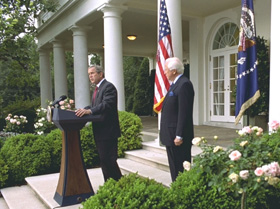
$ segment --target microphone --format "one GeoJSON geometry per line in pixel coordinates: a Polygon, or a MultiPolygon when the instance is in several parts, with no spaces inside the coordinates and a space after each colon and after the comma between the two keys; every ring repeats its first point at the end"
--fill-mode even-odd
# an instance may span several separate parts
{"type": "Polygon", "coordinates": [[[64,100],[68,98],[67,97],[66,95],[63,95],[61,96],[56,100],[52,103],[52,106],[56,106],[54,105],[59,104],[59,102],[64,100]]]}

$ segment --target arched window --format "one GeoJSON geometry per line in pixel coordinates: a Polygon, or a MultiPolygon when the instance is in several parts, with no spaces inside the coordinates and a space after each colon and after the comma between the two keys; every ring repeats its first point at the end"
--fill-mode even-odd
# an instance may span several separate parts
{"type": "Polygon", "coordinates": [[[211,85],[210,89],[211,95],[210,121],[229,122],[234,122],[235,108],[235,95],[233,94],[236,84],[237,59],[237,55],[239,38],[239,28],[236,24],[231,22],[227,22],[222,25],[217,31],[214,37],[210,56],[211,57],[210,62],[211,69],[210,76],[210,81],[211,85]]]}
{"type": "Polygon", "coordinates": [[[239,29],[236,24],[229,22],[227,23],[226,23],[220,27],[216,34],[213,42],[213,46],[212,48],[213,50],[220,49],[224,48],[238,45],[239,37],[239,29]]]}

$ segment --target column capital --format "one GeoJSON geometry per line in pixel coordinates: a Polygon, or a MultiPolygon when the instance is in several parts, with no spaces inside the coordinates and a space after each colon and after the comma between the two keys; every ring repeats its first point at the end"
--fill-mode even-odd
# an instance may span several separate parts
{"type": "Polygon", "coordinates": [[[54,48],[62,48],[63,46],[63,41],[60,39],[54,38],[50,40],[49,43],[52,43],[54,48]]]}
{"type": "Polygon", "coordinates": [[[41,48],[43,47],[38,47],[36,51],[40,54],[38,55],[42,55],[50,53],[51,49],[41,48]]]}
{"type": "Polygon", "coordinates": [[[113,4],[111,4],[106,3],[104,4],[98,8],[97,7],[97,11],[102,11],[104,14],[104,18],[107,17],[120,17],[120,16],[126,9],[127,11],[127,7],[125,6],[111,5],[113,4]]]}
{"type": "Polygon", "coordinates": [[[93,28],[89,26],[84,26],[72,25],[72,26],[67,29],[70,30],[73,32],[73,35],[79,35],[83,36],[87,34],[87,31],[91,30],[93,28]]]}

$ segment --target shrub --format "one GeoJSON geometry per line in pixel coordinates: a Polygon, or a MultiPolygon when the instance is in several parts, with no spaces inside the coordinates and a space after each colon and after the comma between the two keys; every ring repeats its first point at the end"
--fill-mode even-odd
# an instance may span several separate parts
{"type": "Polygon", "coordinates": [[[8,177],[7,184],[8,186],[12,185],[23,184],[25,177],[29,176],[38,175],[46,173],[46,168],[50,167],[51,160],[50,153],[50,149],[46,141],[42,137],[29,134],[21,134],[16,136],[10,137],[6,139],[5,143],[1,149],[0,154],[8,167],[9,168],[8,173],[8,177]]]}
{"type": "Polygon", "coordinates": [[[6,125],[4,130],[5,132],[22,133],[22,129],[23,131],[25,127],[25,124],[29,121],[27,121],[25,116],[21,115],[20,116],[16,115],[8,114],[9,115],[5,118],[6,122],[6,125]]]}
{"type": "Polygon", "coordinates": [[[206,141],[202,138],[197,137],[193,139],[193,143],[201,147],[203,151],[202,153],[194,158],[193,168],[198,169],[200,167],[205,175],[209,176],[208,186],[214,186],[217,188],[218,192],[227,193],[234,198],[238,207],[244,208],[247,204],[247,208],[273,208],[272,202],[280,204],[280,168],[278,163],[280,158],[280,129],[276,130],[269,134],[263,134],[263,128],[246,126],[241,130],[238,133],[240,137],[235,140],[234,145],[225,150],[221,147],[208,145],[206,141]]]}
{"type": "Polygon", "coordinates": [[[26,116],[26,118],[28,122],[21,131],[21,133],[34,133],[34,124],[36,116],[36,113],[34,109],[23,109],[13,112],[14,115],[21,115],[26,116]]]}
{"type": "Polygon", "coordinates": [[[8,178],[8,167],[5,163],[0,154],[0,169],[1,167],[0,172],[0,188],[2,188],[5,184],[8,178]]]}
{"type": "Polygon", "coordinates": [[[0,118],[0,130],[1,132],[4,128],[6,124],[6,122],[4,118],[0,118]]]}
{"type": "MultiPolygon", "coordinates": [[[[1,185],[11,186],[24,183],[24,178],[29,176],[50,173],[59,172],[61,163],[62,145],[62,131],[59,129],[55,129],[45,136],[29,134],[11,135],[6,133],[0,136],[0,158],[3,157],[0,161],[1,166],[0,179],[1,185]],[[7,168],[9,172],[6,174],[7,168]]],[[[120,112],[120,122],[122,135],[119,139],[119,151],[123,156],[125,150],[141,148],[141,140],[140,133],[142,126],[140,118],[133,113],[120,112]]],[[[90,125],[83,128],[80,132],[81,147],[86,168],[95,167],[99,165],[99,159],[92,131],[92,126],[90,125]]]]}
{"type": "Polygon", "coordinates": [[[110,179],[101,186],[96,194],[88,199],[86,202],[82,203],[84,209],[89,209],[94,208],[98,209],[113,208],[120,209],[124,208],[131,209],[139,208],[140,206],[144,209],[157,208],[167,209],[168,208],[174,208],[174,199],[168,189],[161,184],[157,183],[156,181],[145,178],[141,178],[136,174],[131,174],[122,177],[118,182],[112,179],[110,179]]]}
{"type": "Polygon", "coordinates": [[[233,198],[226,192],[218,192],[217,188],[213,186],[208,185],[209,180],[209,176],[202,171],[199,167],[195,167],[189,171],[181,173],[177,178],[176,181],[171,184],[170,192],[176,196],[174,197],[176,204],[175,208],[182,209],[190,209],[194,208],[198,209],[203,208],[212,209],[221,208],[226,209],[237,208],[233,198]]]}
{"type": "Polygon", "coordinates": [[[45,134],[45,135],[51,132],[51,130],[57,129],[53,122],[49,122],[47,118],[47,109],[43,108],[39,108],[37,109],[36,110],[36,114],[37,116],[34,125],[35,131],[34,129],[35,134],[36,134],[40,135],[45,134]]]}
{"type": "Polygon", "coordinates": [[[136,115],[135,114],[123,111],[119,111],[119,116],[121,133],[121,137],[119,137],[118,142],[118,153],[119,157],[123,157],[124,155],[124,151],[129,150],[139,149],[142,148],[142,143],[141,145],[142,140],[141,136],[142,126],[143,128],[142,123],[140,118],[136,115]]]}
{"type": "Polygon", "coordinates": [[[34,131],[34,123],[36,116],[36,114],[35,109],[39,106],[40,102],[40,98],[32,100],[27,99],[17,98],[17,100],[11,104],[5,107],[1,112],[3,116],[7,116],[8,114],[17,115],[21,115],[26,116],[28,122],[25,126],[25,128],[20,131],[23,133],[33,133],[34,131]]]}
{"type": "Polygon", "coordinates": [[[99,165],[99,158],[96,146],[94,139],[91,125],[88,125],[83,128],[80,133],[81,144],[84,162],[86,168],[90,168],[95,167],[99,165]]]}
{"type": "Polygon", "coordinates": [[[135,83],[134,95],[133,100],[133,107],[132,112],[138,115],[151,115],[152,111],[153,103],[151,103],[151,98],[153,98],[153,92],[151,92],[152,86],[149,81],[149,60],[145,57],[142,62],[138,71],[135,83]]]}
{"type": "Polygon", "coordinates": [[[54,129],[45,137],[45,141],[47,142],[50,149],[51,160],[51,164],[48,170],[49,173],[58,172],[59,172],[60,168],[61,161],[62,147],[62,133],[60,129],[54,129]]]}

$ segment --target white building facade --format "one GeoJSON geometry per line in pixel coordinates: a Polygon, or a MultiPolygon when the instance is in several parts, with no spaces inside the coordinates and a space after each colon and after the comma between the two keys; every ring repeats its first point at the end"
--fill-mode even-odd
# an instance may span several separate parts
{"type": "MultiPolygon", "coordinates": [[[[72,51],[74,55],[74,86],[76,107],[80,108],[90,104],[89,82],[87,73],[88,59],[88,54],[97,53],[102,57],[106,79],[114,83],[118,91],[118,110],[125,110],[124,80],[123,73],[123,56],[135,56],[148,57],[150,61],[150,69],[155,68],[157,47],[157,36],[158,10],[159,0],[59,0],[58,10],[54,13],[41,14],[38,27],[39,31],[37,35],[40,57],[41,105],[46,106],[45,101],[57,98],[67,93],[67,86],[65,58],[65,51],[72,51]],[[54,60],[54,92],[51,91],[51,77],[50,52],[53,52],[54,60]],[[137,35],[136,41],[130,41],[126,38],[130,35],[137,35]]],[[[194,1],[180,0],[166,0],[168,14],[170,22],[174,55],[182,59],[184,63],[190,65],[190,78],[195,88],[194,117],[194,125],[200,125],[205,124],[217,126],[234,127],[234,98],[232,92],[235,82],[237,51],[240,18],[241,14],[241,0],[236,1],[228,0],[198,0],[194,1]]],[[[271,52],[270,81],[270,86],[277,86],[276,81],[280,76],[280,71],[277,64],[276,50],[280,47],[276,37],[278,33],[277,21],[279,17],[280,3],[276,0],[254,0],[255,19],[257,35],[266,39],[270,45],[271,52]]],[[[280,120],[280,101],[277,97],[277,88],[270,88],[270,120],[280,120]]],[[[240,123],[238,129],[244,124],[240,123]]]]}

